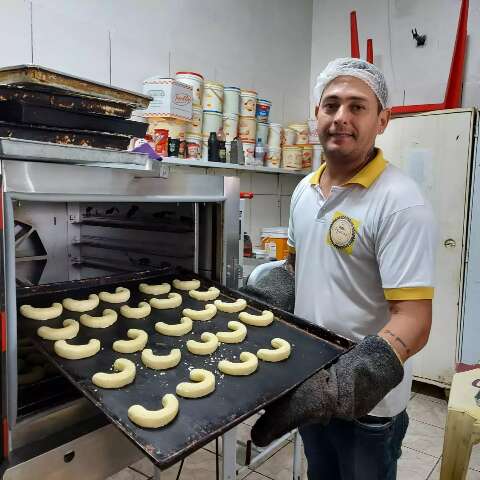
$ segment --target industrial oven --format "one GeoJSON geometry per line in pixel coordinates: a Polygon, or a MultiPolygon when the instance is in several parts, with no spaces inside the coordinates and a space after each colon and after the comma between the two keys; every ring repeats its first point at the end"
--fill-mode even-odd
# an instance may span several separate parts
{"type": "MultiPolygon", "coordinates": [[[[211,397],[182,404],[182,418],[161,432],[143,430],[130,423],[126,415],[127,406],[139,402],[158,402],[158,385],[176,382],[193,367],[209,361],[212,369],[226,351],[208,360],[191,355],[187,362],[162,377],[138,367],[134,387],[120,392],[92,388],[91,375],[97,371],[107,371],[113,362],[113,351],[107,347],[90,359],[62,362],[53,353],[51,342],[41,342],[35,334],[38,322],[22,318],[17,307],[25,303],[43,306],[66,296],[82,296],[124,284],[133,292],[131,302],[139,302],[138,283],[143,280],[158,283],[180,276],[199,276],[203,289],[215,285],[227,301],[238,297],[239,259],[239,178],[218,175],[170,174],[160,163],[138,154],[0,138],[2,239],[1,331],[3,479],[103,479],[146,455],[162,470],[220,435],[224,435],[223,478],[235,478],[235,437],[227,434],[240,422],[317,371],[352,346],[351,342],[273,308],[277,321],[270,331],[252,328],[242,346],[228,346],[230,354],[267,345],[273,335],[291,339],[294,350],[290,368],[264,364],[256,374],[241,380],[219,377],[216,391],[211,397]]],[[[155,334],[152,320],[161,319],[171,323],[178,322],[179,312],[152,311],[152,318],[144,324],[152,339],[155,334]]],[[[107,346],[114,330],[94,333],[107,346]]],[[[262,312],[266,306],[249,298],[249,310],[262,312]]],[[[117,335],[124,335],[128,320],[116,323],[117,335]]],[[[208,322],[196,322],[196,334],[206,330],[208,322]]],[[[225,314],[216,316],[216,325],[229,322],[225,314]]],[[[195,308],[195,300],[184,297],[184,306],[195,308]]],[[[173,347],[168,338],[162,339],[162,348],[173,347]]]]}

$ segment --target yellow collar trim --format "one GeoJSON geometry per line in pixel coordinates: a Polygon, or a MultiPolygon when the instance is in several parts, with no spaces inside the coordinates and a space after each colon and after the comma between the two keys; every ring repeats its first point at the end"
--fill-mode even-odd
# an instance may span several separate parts
{"type": "MultiPolygon", "coordinates": [[[[381,149],[377,149],[377,154],[370,162],[348,181],[342,185],[359,184],[368,189],[381,174],[387,166],[387,162],[384,158],[381,149]]],[[[320,167],[312,176],[310,180],[310,185],[319,185],[320,178],[326,167],[326,162],[320,166],[320,167]]]]}

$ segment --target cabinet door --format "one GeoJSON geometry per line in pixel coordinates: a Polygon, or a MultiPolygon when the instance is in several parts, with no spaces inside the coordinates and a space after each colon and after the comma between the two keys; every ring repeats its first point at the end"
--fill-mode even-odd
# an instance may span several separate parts
{"type": "Polygon", "coordinates": [[[441,112],[393,119],[382,136],[377,137],[377,145],[382,148],[386,159],[403,170],[417,181],[432,205],[436,216],[439,230],[436,266],[436,276],[435,295],[433,303],[433,322],[430,338],[425,348],[414,357],[414,375],[419,379],[442,384],[450,384],[455,370],[457,337],[460,323],[460,302],[462,292],[465,251],[465,238],[467,219],[472,133],[474,110],[455,110],[450,112],[441,112]]]}

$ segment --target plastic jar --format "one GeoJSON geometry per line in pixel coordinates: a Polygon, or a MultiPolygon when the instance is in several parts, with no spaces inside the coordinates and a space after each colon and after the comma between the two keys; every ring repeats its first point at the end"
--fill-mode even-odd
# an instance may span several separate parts
{"type": "Polygon", "coordinates": [[[295,170],[301,170],[302,166],[302,148],[297,146],[284,146],[282,149],[282,167],[286,169],[295,170]]]}
{"type": "Polygon", "coordinates": [[[198,159],[201,157],[202,143],[202,139],[201,135],[191,134],[187,133],[185,137],[186,145],[186,158],[198,159]]]}
{"type": "Polygon", "coordinates": [[[288,227],[272,227],[268,228],[262,228],[260,237],[262,246],[267,253],[269,257],[279,260],[287,259],[288,254],[288,227]]]}

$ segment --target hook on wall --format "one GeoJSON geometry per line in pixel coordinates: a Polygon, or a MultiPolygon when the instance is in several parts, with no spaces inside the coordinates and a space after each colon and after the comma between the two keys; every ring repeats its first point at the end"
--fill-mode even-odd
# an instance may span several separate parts
{"type": "Polygon", "coordinates": [[[424,46],[426,41],[427,35],[419,35],[416,28],[411,30],[414,41],[415,39],[417,43],[417,45],[415,46],[419,47],[424,46]]]}

